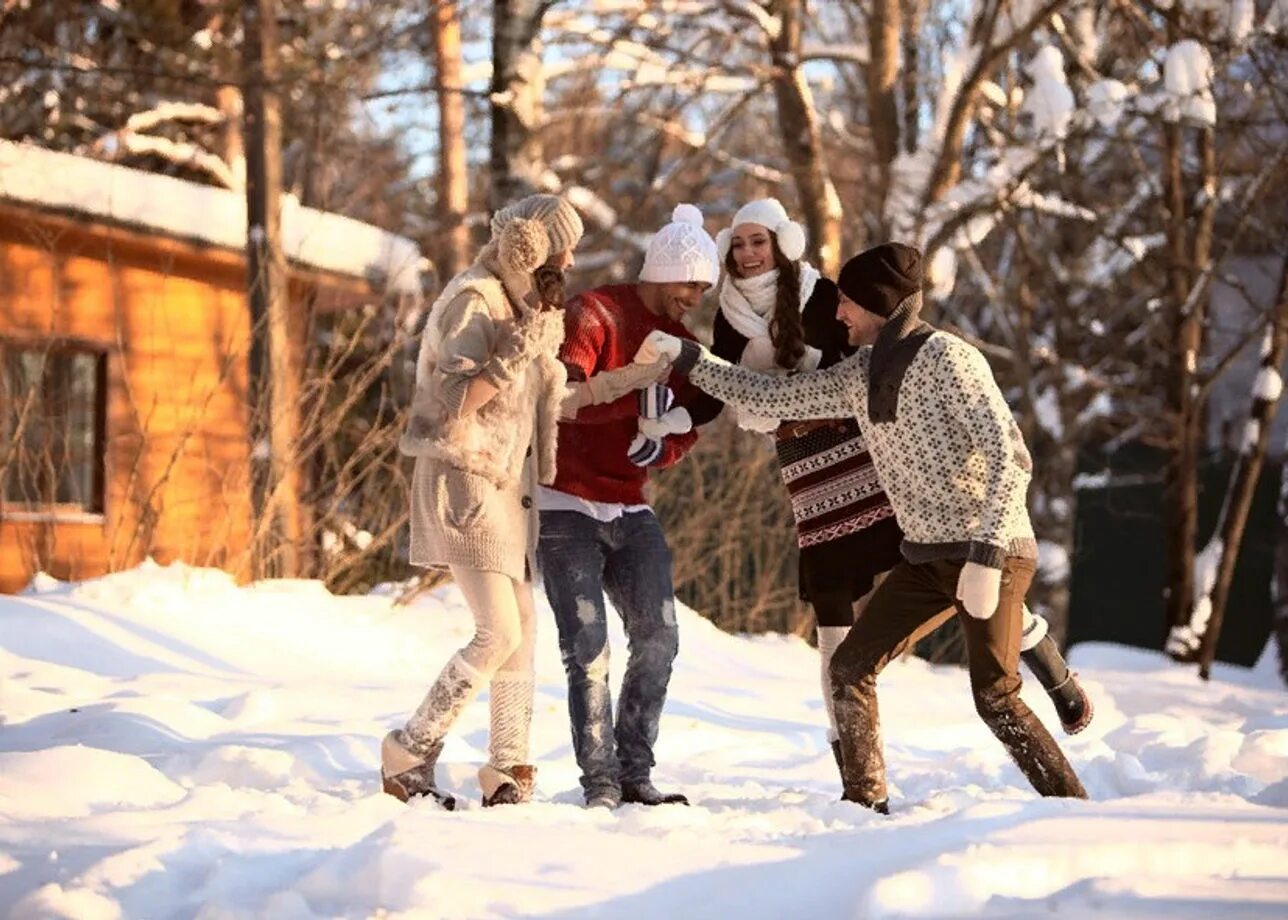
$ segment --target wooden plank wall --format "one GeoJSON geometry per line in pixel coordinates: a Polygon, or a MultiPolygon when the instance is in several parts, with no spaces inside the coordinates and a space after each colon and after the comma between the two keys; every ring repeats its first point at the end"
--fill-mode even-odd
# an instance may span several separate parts
{"type": "MultiPolygon", "coordinates": [[[[248,573],[247,547],[250,522],[246,393],[248,324],[244,293],[244,263],[238,254],[168,239],[0,206],[0,338],[38,343],[62,337],[103,348],[108,356],[105,512],[99,519],[16,520],[0,513],[0,592],[18,591],[41,568],[60,579],[80,579],[135,565],[149,555],[164,564],[175,560],[222,567],[245,579],[248,573]]],[[[307,326],[306,309],[300,308],[296,332],[298,356],[307,326]]],[[[306,288],[296,279],[292,296],[301,298],[306,288]]]]}

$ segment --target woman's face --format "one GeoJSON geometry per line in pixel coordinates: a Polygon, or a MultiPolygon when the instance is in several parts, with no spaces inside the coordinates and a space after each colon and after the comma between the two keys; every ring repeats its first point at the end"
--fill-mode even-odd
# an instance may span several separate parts
{"type": "Polygon", "coordinates": [[[744,223],[733,228],[731,236],[730,250],[739,277],[746,278],[755,277],[771,270],[775,267],[772,238],[769,230],[761,225],[753,223],[744,223]]]}

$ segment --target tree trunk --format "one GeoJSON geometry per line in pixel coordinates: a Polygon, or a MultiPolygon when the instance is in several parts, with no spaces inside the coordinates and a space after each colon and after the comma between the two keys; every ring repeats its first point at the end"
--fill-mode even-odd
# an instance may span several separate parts
{"type": "Polygon", "coordinates": [[[281,159],[281,123],[276,84],[278,43],[275,0],[246,0],[243,7],[248,240],[247,245],[247,277],[251,332],[249,367],[253,524],[252,568],[256,576],[295,577],[301,573],[302,521],[298,475],[292,454],[298,441],[298,378],[290,335],[286,265],[281,249],[280,221],[281,159]]]}
{"type": "Polygon", "coordinates": [[[537,130],[541,118],[544,87],[541,57],[537,39],[545,4],[534,0],[496,0],[493,5],[493,70],[491,88],[490,210],[495,211],[510,201],[536,191],[542,161],[542,152],[537,130]]]}
{"type": "Polygon", "coordinates": [[[903,50],[902,110],[903,124],[901,135],[903,150],[910,154],[916,152],[920,140],[919,119],[921,114],[919,85],[920,73],[920,32],[924,21],[927,0],[903,0],[902,46],[903,50]]]}
{"type": "Polygon", "coordinates": [[[464,133],[465,109],[461,88],[461,60],[460,23],[456,1],[444,0],[435,6],[431,21],[438,86],[439,136],[438,213],[442,233],[437,247],[441,281],[445,281],[462,271],[470,262],[469,232],[465,222],[468,205],[468,187],[464,133]]]}
{"type": "MultiPolygon", "coordinates": [[[[246,159],[243,132],[243,108],[242,89],[233,83],[224,83],[217,86],[215,91],[216,107],[224,117],[220,128],[217,152],[229,168],[240,189],[245,188],[246,176],[246,159]]],[[[216,77],[226,80],[236,80],[238,66],[232,46],[234,33],[235,17],[226,15],[224,9],[216,8],[207,23],[207,29],[221,36],[216,57],[216,77]]]]}
{"type": "Polygon", "coordinates": [[[1276,544],[1272,582],[1273,619],[1272,624],[1272,640],[1277,648],[1280,675],[1285,685],[1288,686],[1288,458],[1281,466],[1280,496],[1277,507],[1276,544]]]}
{"type": "Polygon", "coordinates": [[[841,246],[841,208],[838,195],[828,175],[822,154],[820,134],[811,94],[801,62],[801,0],[774,0],[770,10],[781,22],[780,33],[772,40],[773,80],[783,146],[797,187],[806,224],[812,259],[825,276],[835,277],[839,269],[841,246]]]}
{"type": "MultiPolygon", "coordinates": [[[[896,102],[896,84],[899,66],[900,0],[874,0],[870,7],[868,22],[870,58],[866,71],[868,112],[869,123],[876,152],[876,170],[879,187],[879,200],[885,201],[888,196],[891,182],[890,167],[899,150],[900,127],[896,102]]],[[[882,214],[879,238],[884,239],[889,236],[889,228],[882,214]]]]}
{"type": "Polygon", "coordinates": [[[1173,453],[1167,470],[1165,492],[1165,527],[1167,534],[1166,595],[1166,632],[1189,621],[1193,599],[1197,511],[1199,436],[1196,423],[1196,403],[1199,332],[1194,311],[1186,311],[1190,290],[1189,248],[1187,244],[1185,195],[1183,170],[1184,144],[1183,126],[1179,121],[1165,124],[1164,197],[1167,214],[1166,226],[1169,286],[1174,332],[1167,385],[1167,398],[1172,427],[1171,440],[1173,453]]]}
{"type": "MultiPolygon", "coordinates": [[[[1254,400],[1243,442],[1222,511],[1218,532],[1223,547],[1212,595],[1210,619],[1203,634],[1199,657],[1200,676],[1206,680],[1209,676],[1222,626],[1232,578],[1254,493],[1268,447],[1271,426],[1279,403],[1279,389],[1259,386],[1254,392],[1254,400]]],[[[1261,363],[1261,374],[1278,376],[1288,349],[1288,259],[1282,269],[1273,322],[1261,363]]]]}

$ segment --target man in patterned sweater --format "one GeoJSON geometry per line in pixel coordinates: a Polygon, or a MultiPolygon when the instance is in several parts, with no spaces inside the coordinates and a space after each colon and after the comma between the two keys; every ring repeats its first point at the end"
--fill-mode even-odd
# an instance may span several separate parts
{"type": "MultiPolygon", "coordinates": [[[[649,469],[673,465],[693,446],[698,435],[690,429],[716,418],[723,405],[677,376],[673,390],[659,383],[606,404],[584,407],[574,419],[560,422],[555,482],[540,493],[541,527],[537,554],[548,598],[554,612],[567,679],[573,744],[587,805],[687,803],[683,795],[659,792],[651,781],[653,750],[678,643],[670,555],[663,533],[643,494],[649,469]],[[608,682],[609,652],[605,593],[621,617],[630,644],[615,726],[608,682]]],[[[571,380],[593,380],[601,372],[630,366],[638,347],[654,330],[691,339],[680,319],[699,302],[718,276],[716,245],[702,228],[702,215],[692,205],[680,205],[648,247],[639,283],[600,287],[573,298],[565,309],[565,341],[560,353],[571,380]]]]}
{"type": "Polygon", "coordinates": [[[971,684],[977,711],[1037,791],[1046,796],[1086,797],[1085,790],[1050,734],[1020,698],[1019,656],[1023,601],[1036,567],[1036,542],[1025,504],[1032,464],[1018,428],[982,354],[963,340],[921,322],[921,256],[914,248],[890,242],[851,258],[840,273],[838,317],[849,327],[851,343],[864,346],[851,359],[826,370],[789,377],[769,377],[723,362],[695,344],[653,333],[636,358],[647,363],[663,355],[706,392],[761,416],[803,419],[853,415],[858,421],[905,536],[901,561],[874,594],[867,609],[834,654],[832,669],[834,703],[843,761],[844,798],[886,813],[888,800],[876,694],[876,677],[887,663],[956,614],[966,637],[971,684]]]}

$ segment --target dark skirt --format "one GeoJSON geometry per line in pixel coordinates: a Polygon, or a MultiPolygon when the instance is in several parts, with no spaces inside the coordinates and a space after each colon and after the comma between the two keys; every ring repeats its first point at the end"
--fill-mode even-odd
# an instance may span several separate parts
{"type": "Polygon", "coordinates": [[[903,535],[895,517],[891,516],[868,527],[836,539],[801,549],[799,555],[798,582],[800,598],[808,603],[823,596],[834,596],[843,592],[849,593],[852,602],[871,592],[876,576],[890,570],[901,560],[900,547],[903,535]]]}

